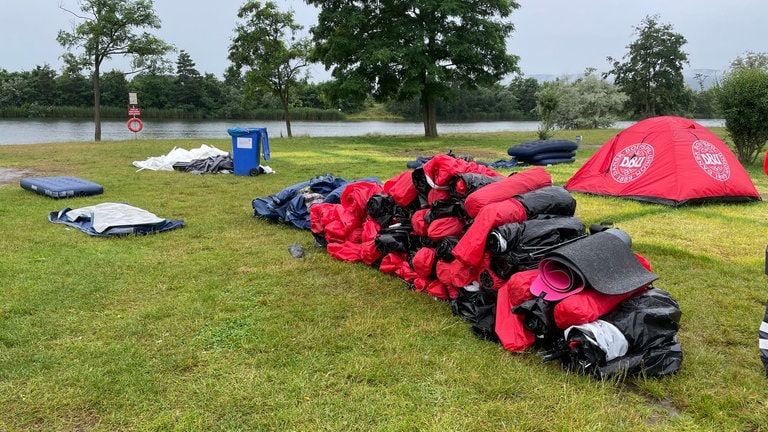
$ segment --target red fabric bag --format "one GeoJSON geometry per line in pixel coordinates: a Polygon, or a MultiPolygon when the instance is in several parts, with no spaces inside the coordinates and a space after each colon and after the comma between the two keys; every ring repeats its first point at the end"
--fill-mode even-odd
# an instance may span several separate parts
{"type": "Polygon", "coordinates": [[[505,200],[489,204],[482,209],[474,220],[472,224],[453,249],[452,253],[459,260],[466,264],[473,266],[477,266],[482,259],[486,244],[488,234],[492,229],[507,223],[526,221],[527,217],[525,208],[514,198],[509,198],[505,200]]]}
{"type": "Polygon", "coordinates": [[[372,196],[383,192],[383,186],[377,183],[362,181],[347,184],[341,194],[340,203],[343,208],[355,216],[361,218],[366,215],[366,207],[369,200],[372,196]]]}
{"type": "Polygon", "coordinates": [[[415,187],[412,178],[412,172],[408,171],[405,171],[385,182],[383,188],[384,193],[385,193],[392,197],[396,204],[402,207],[407,207],[418,195],[418,191],[415,187]]]}
{"type": "Polygon", "coordinates": [[[550,175],[543,167],[536,167],[531,169],[511,175],[499,181],[484,186],[468,195],[465,199],[464,204],[467,214],[471,217],[476,217],[484,206],[505,200],[521,194],[552,185],[552,180],[550,175]]]}
{"type": "Polygon", "coordinates": [[[411,260],[412,269],[422,278],[433,278],[435,274],[436,255],[436,251],[434,248],[426,247],[421,247],[414,255],[411,260]]]}
{"type": "Polygon", "coordinates": [[[497,299],[495,330],[500,342],[505,349],[512,352],[521,352],[531,347],[536,341],[535,335],[525,327],[523,315],[512,313],[512,308],[533,297],[530,293],[530,285],[539,273],[536,269],[516,273],[511,276],[508,282],[499,289],[497,299]]]}
{"type": "Polygon", "coordinates": [[[446,237],[460,237],[464,231],[464,223],[463,219],[456,217],[447,217],[434,220],[429,224],[427,234],[430,239],[434,241],[438,241],[446,237]]]}
{"type": "Polygon", "coordinates": [[[433,189],[448,190],[451,178],[458,174],[465,173],[476,173],[491,176],[501,176],[503,175],[494,170],[485,166],[473,162],[469,162],[446,154],[438,154],[433,157],[422,166],[427,181],[433,189]]]}

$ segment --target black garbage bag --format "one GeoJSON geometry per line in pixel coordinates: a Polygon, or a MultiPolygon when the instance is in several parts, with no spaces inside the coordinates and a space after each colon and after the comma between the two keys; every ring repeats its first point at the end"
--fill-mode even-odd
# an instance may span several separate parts
{"type": "Polygon", "coordinates": [[[392,252],[402,252],[409,253],[411,250],[414,243],[411,232],[413,228],[409,225],[405,224],[397,224],[381,230],[374,240],[374,245],[376,249],[384,255],[386,255],[392,252]]]}
{"type": "Polygon", "coordinates": [[[395,210],[396,204],[392,196],[385,194],[376,194],[371,196],[366,204],[366,213],[370,216],[383,228],[389,227],[395,217],[395,210]]]}
{"type": "Polygon", "coordinates": [[[762,362],[767,376],[768,376],[768,304],[766,304],[766,309],[765,314],[759,328],[758,337],[759,346],[761,357],[762,362]]]}
{"type": "Polygon", "coordinates": [[[533,254],[586,234],[586,226],[578,217],[570,217],[558,217],[547,219],[534,219],[525,221],[505,224],[491,230],[486,240],[486,249],[492,253],[499,254],[512,250],[516,250],[521,253],[533,254]]]}
{"type": "Polygon", "coordinates": [[[452,262],[455,258],[452,252],[454,248],[458,243],[461,237],[452,236],[448,236],[439,240],[436,247],[436,255],[438,259],[448,263],[452,262]]]}
{"type": "Polygon", "coordinates": [[[479,317],[478,321],[473,325],[472,325],[470,329],[473,334],[478,337],[489,342],[500,343],[499,338],[495,331],[496,305],[495,304],[488,308],[487,313],[479,317]]]}
{"type": "Polygon", "coordinates": [[[597,342],[606,340],[617,341],[616,337],[593,334],[589,336],[582,331],[573,331],[566,329],[565,345],[569,348],[568,354],[560,357],[566,367],[599,379],[639,376],[650,377],[660,377],[676,373],[681,368],[683,357],[682,347],[676,338],[682,313],[676,301],[664,290],[653,288],[626,300],[600,319],[616,328],[626,340],[627,347],[625,354],[612,358],[606,357],[606,353],[613,351],[597,342]]]}
{"type": "Polygon", "coordinates": [[[562,187],[558,186],[551,186],[540,188],[514,197],[524,206],[529,220],[539,215],[547,214],[548,215],[571,216],[575,215],[576,205],[576,201],[570,193],[562,187]]]}
{"type": "Polygon", "coordinates": [[[495,307],[497,300],[497,291],[485,288],[481,286],[477,289],[471,290],[464,288],[459,288],[459,293],[457,298],[451,300],[450,304],[453,315],[465,319],[471,323],[475,324],[482,320],[486,315],[493,314],[495,317],[495,307]]]}
{"type": "Polygon", "coordinates": [[[449,182],[449,188],[451,196],[457,199],[462,199],[478,189],[492,183],[502,180],[505,177],[497,176],[489,176],[484,174],[474,173],[460,173],[451,178],[449,182]]]}
{"type": "Polygon", "coordinates": [[[536,268],[547,252],[571,241],[581,238],[586,235],[586,227],[578,217],[555,217],[548,219],[534,219],[519,223],[509,223],[493,229],[488,236],[486,244],[486,249],[491,252],[490,270],[503,279],[508,279],[513,273],[536,268]]]}
{"type": "Polygon", "coordinates": [[[528,265],[524,261],[525,257],[520,261],[520,257],[514,254],[508,253],[507,254],[495,255],[491,255],[489,269],[498,277],[502,279],[508,279],[515,273],[520,271],[532,269],[538,267],[538,261],[532,262],[528,265]]]}
{"type": "Polygon", "coordinates": [[[528,300],[513,308],[512,312],[522,316],[524,325],[536,338],[537,344],[547,346],[552,344],[557,340],[563,338],[563,331],[559,329],[555,323],[554,314],[554,310],[555,302],[551,302],[544,299],[543,295],[536,298],[528,300]]]}
{"type": "Polygon", "coordinates": [[[462,202],[451,200],[436,200],[431,204],[430,208],[424,216],[424,221],[428,224],[437,219],[450,217],[467,218],[467,214],[462,202]]]}
{"type": "Polygon", "coordinates": [[[417,191],[417,199],[413,200],[419,204],[413,204],[418,208],[427,208],[429,205],[428,194],[431,189],[425,173],[423,167],[420,167],[412,171],[411,175],[414,186],[417,191]]]}

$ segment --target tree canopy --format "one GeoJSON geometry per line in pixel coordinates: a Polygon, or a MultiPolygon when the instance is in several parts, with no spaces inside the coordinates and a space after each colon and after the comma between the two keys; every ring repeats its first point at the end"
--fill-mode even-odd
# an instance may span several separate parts
{"type": "Polygon", "coordinates": [[[269,1],[263,4],[258,1],[249,0],[238,10],[238,18],[244,21],[236,25],[234,38],[229,50],[229,58],[236,70],[246,69],[245,75],[246,81],[252,91],[268,91],[278,97],[283,108],[287,134],[291,138],[290,109],[294,90],[300,84],[302,70],[308,66],[309,38],[298,38],[298,32],[304,27],[294,22],[293,11],[281,12],[275,2],[269,1]]]}
{"type": "Polygon", "coordinates": [[[551,119],[556,127],[563,129],[588,129],[610,127],[619,119],[618,115],[627,99],[626,95],[618,91],[616,86],[597,76],[592,69],[587,71],[571,83],[567,77],[543,84],[547,90],[538,94],[541,99],[539,112],[547,112],[551,108],[551,119]],[[554,105],[551,100],[554,97],[558,100],[554,105]]]}
{"type": "Polygon", "coordinates": [[[768,53],[760,52],[748,51],[742,56],[740,56],[733,60],[730,65],[731,70],[734,71],[741,69],[757,69],[765,71],[768,71],[768,53]]]}
{"type": "Polygon", "coordinates": [[[94,141],[101,141],[101,115],[100,111],[101,97],[100,79],[103,62],[114,56],[132,56],[132,67],[138,69],[152,67],[163,61],[163,55],[173,48],[155,36],[140,30],[148,28],[155,29],[160,28],[161,23],[153,8],[152,0],[127,0],[123,1],[103,0],[79,0],[80,12],[71,11],[60,6],[80,21],[71,32],[60,30],[56,40],[68,51],[62,56],[68,66],[76,70],[86,69],[91,71],[94,91],[94,120],[95,124],[94,141]],[[74,49],[81,49],[80,53],[73,52],[74,49]]]}
{"type": "Polygon", "coordinates": [[[307,0],[307,3],[319,7],[318,23],[311,30],[315,45],[309,60],[321,62],[332,74],[346,94],[356,95],[360,100],[370,94],[377,100],[384,101],[390,99],[406,101],[414,97],[419,97],[426,137],[437,136],[436,101],[449,98],[457,86],[472,88],[494,84],[507,74],[517,71],[517,57],[506,52],[506,40],[515,28],[508,18],[519,5],[513,0],[307,0]]]}
{"type": "Polygon", "coordinates": [[[658,16],[646,16],[638,27],[634,27],[637,38],[627,46],[628,51],[623,57],[623,63],[609,56],[607,60],[612,64],[612,69],[604,76],[615,76],[614,82],[629,99],[626,107],[638,117],[645,118],[660,115],[678,114],[687,109],[690,102],[690,93],[686,91],[683,73],[683,66],[688,63],[688,55],[682,50],[687,41],[684,36],[673,31],[671,24],[660,24],[658,16]]]}

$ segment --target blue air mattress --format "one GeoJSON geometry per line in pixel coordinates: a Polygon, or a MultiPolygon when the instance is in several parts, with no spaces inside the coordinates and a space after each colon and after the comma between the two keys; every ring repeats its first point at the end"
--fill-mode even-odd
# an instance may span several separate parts
{"type": "Polygon", "coordinates": [[[57,177],[43,177],[25,178],[20,180],[20,186],[24,189],[32,191],[55,199],[62,198],[97,195],[103,193],[103,186],[80,178],[64,176],[57,177]]]}
{"type": "Polygon", "coordinates": [[[534,163],[545,160],[560,159],[568,159],[575,158],[577,152],[573,151],[564,151],[562,152],[549,152],[539,153],[532,156],[526,159],[530,163],[534,163]]]}
{"type": "Polygon", "coordinates": [[[529,158],[537,154],[544,153],[561,152],[574,151],[578,149],[578,144],[575,142],[567,140],[561,140],[542,140],[526,142],[511,146],[507,151],[508,155],[517,157],[520,159],[529,158]]]}
{"type": "Polygon", "coordinates": [[[575,156],[570,158],[555,158],[543,159],[532,162],[530,162],[531,165],[544,166],[560,164],[565,163],[571,163],[575,162],[575,156]]]}

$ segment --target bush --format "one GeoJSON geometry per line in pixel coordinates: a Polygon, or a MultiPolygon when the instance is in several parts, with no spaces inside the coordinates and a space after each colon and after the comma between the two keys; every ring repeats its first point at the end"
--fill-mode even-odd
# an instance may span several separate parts
{"type": "Polygon", "coordinates": [[[768,139],[768,72],[754,68],[736,69],[727,75],[719,86],[715,88],[715,100],[725,121],[725,127],[734,142],[738,158],[743,164],[754,164],[768,139]]]}

